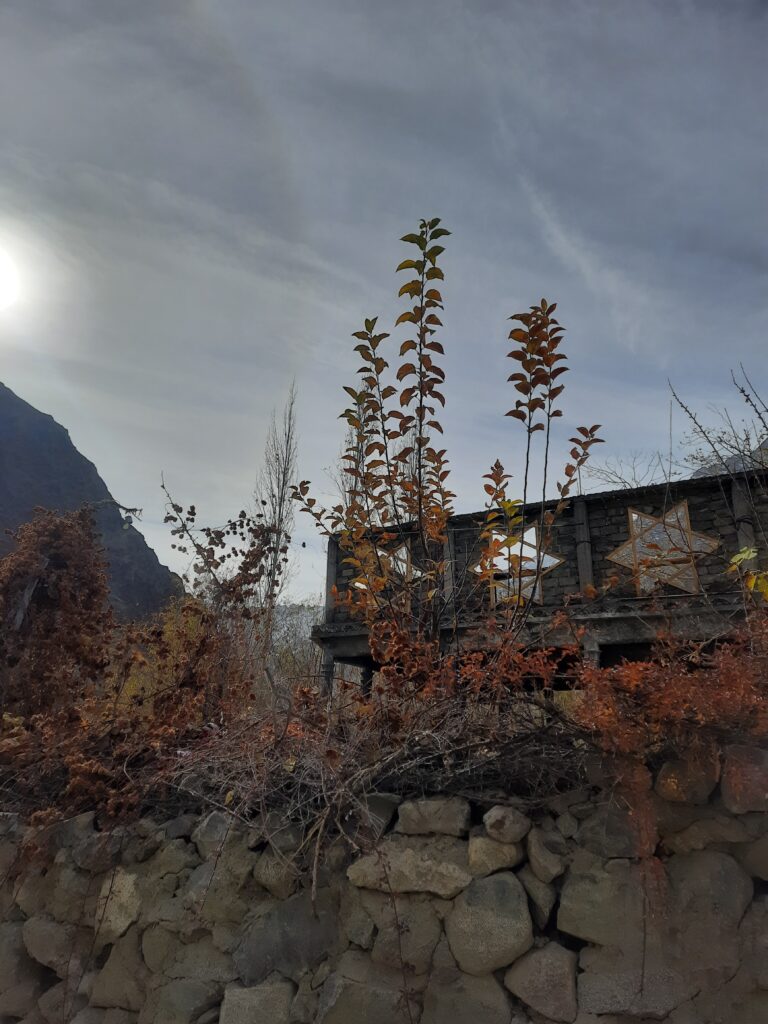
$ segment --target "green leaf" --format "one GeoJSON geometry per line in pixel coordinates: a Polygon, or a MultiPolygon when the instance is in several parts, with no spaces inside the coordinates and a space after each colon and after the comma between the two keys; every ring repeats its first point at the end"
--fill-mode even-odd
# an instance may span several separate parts
{"type": "Polygon", "coordinates": [[[415,244],[422,250],[424,250],[426,246],[426,239],[421,235],[411,233],[401,237],[401,241],[411,244],[415,244]]]}

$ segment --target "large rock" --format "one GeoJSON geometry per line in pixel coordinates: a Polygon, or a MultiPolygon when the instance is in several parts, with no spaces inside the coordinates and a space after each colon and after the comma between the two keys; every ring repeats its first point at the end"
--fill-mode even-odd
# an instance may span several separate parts
{"type": "Polygon", "coordinates": [[[577,834],[578,845],[604,859],[637,857],[642,855],[639,825],[626,808],[610,803],[599,808],[596,813],[582,823],[577,834]]]}
{"type": "MultiPolygon", "coordinates": [[[[381,895],[379,908],[370,908],[378,930],[371,957],[374,962],[393,968],[400,968],[404,965],[418,975],[428,972],[434,951],[442,932],[441,921],[428,898],[413,896],[398,896],[393,899],[381,895]]],[[[369,896],[379,896],[370,892],[369,896]]]]}
{"type": "Polygon", "coordinates": [[[533,945],[532,924],[525,891],[513,873],[499,873],[486,878],[474,880],[455,901],[453,910],[446,919],[445,928],[451,951],[461,969],[469,974],[482,975],[510,965],[533,945]]]}
{"type": "Polygon", "coordinates": [[[187,979],[173,981],[152,992],[143,1007],[137,1024],[195,1024],[201,1015],[219,1003],[221,996],[221,988],[214,984],[187,979]]]}
{"type": "Polygon", "coordinates": [[[122,831],[117,830],[110,832],[91,833],[79,841],[72,849],[72,858],[77,867],[91,874],[102,874],[112,869],[118,863],[125,837],[122,831]]]}
{"type": "Polygon", "coordinates": [[[236,828],[234,818],[220,811],[212,811],[201,821],[192,833],[192,840],[196,847],[201,858],[206,860],[220,855],[229,836],[234,828],[236,828]]]}
{"type": "Polygon", "coordinates": [[[62,981],[50,988],[38,999],[37,1008],[47,1024],[67,1024],[78,1012],[86,1007],[88,1000],[67,982],[62,981]]]}
{"type": "Polygon", "coordinates": [[[403,973],[374,965],[364,954],[348,953],[341,958],[336,970],[323,985],[315,1024],[396,1024],[407,1024],[410,1019],[418,1021],[418,1005],[411,993],[403,993],[403,973]],[[410,1013],[405,1001],[407,997],[410,1005],[410,1013]]]}
{"type": "Polygon", "coordinates": [[[531,827],[531,820],[518,810],[512,807],[498,805],[491,808],[483,817],[483,822],[486,831],[491,838],[503,843],[519,843],[529,831],[531,827]]]}
{"type": "Polygon", "coordinates": [[[737,858],[746,871],[754,878],[764,881],[768,881],[768,835],[765,835],[756,840],[738,847],[734,851],[737,858]]]}
{"type": "Polygon", "coordinates": [[[90,1000],[93,1006],[105,1008],[117,1008],[135,1012],[141,1010],[144,1003],[148,973],[141,956],[138,928],[133,927],[114,944],[107,960],[95,979],[91,993],[90,1000]]]}
{"type": "Polygon", "coordinates": [[[0,923],[0,1016],[21,1017],[36,1007],[38,997],[43,993],[45,981],[45,970],[28,956],[23,940],[21,923],[16,922],[0,923]]]}
{"type": "Polygon", "coordinates": [[[492,975],[480,977],[459,973],[448,982],[433,977],[424,995],[424,1008],[420,1024],[511,1024],[511,1013],[509,1003],[503,989],[492,975]]]}
{"type": "Polygon", "coordinates": [[[158,924],[152,924],[144,930],[141,939],[141,945],[143,960],[151,972],[159,974],[166,973],[166,969],[172,965],[181,946],[181,940],[177,934],[158,924]]]}
{"type": "Polygon", "coordinates": [[[557,926],[559,930],[589,942],[601,945],[621,945],[628,935],[641,934],[645,902],[642,877],[639,869],[624,861],[603,863],[600,859],[585,852],[575,858],[562,889],[557,917],[557,926]]]}
{"type": "Polygon", "coordinates": [[[468,859],[469,869],[474,877],[483,877],[497,871],[514,867],[523,861],[525,856],[522,846],[518,843],[502,843],[483,835],[471,835],[468,842],[468,859]]]}
{"type": "Polygon", "coordinates": [[[447,899],[453,898],[467,886],[472,879],[468,864],[467,842],[449,837],[440,837],[432,839],[417,837],[393,836],[380,844],[372,853],[364,855],[347,869],[347,876],[354,886],[385,892],[428,892],[447,899]]]}
{"type": "Polygon", "coordinates": [[[275,971],[298,981],[302,973],[315,966],[334,951],[338,943],[338,900],[328,889],[318,891],[315,909],[309,892],[303,892],[276,906],[248,926],[241,942],[234,954],[234,961],[239,975],[247,985],[257,985],[275,971]]]}
{"type": "Polygon", "coordinates": [[[556,901],[556,890],[552,884],[543,882],[534,874],[529,865],[524,865],[517,873],[517,877],[523,885],[529,897],[533,919],[539,929],[543,930],[546,926],[556,901]]]}
{"type": "Polygon", "coordinates": [[[296,869],[286,857],[275,852],[271,849],[267,849],[261,855],[254,866],[253,875],[255,881],[277,899],[287,899],[296,889],[298,882],[298,877],[296,869]]]}
{"type": "Polygon", "coordinates": [[[605,867],[594,865],[589,869],[572,870],[562,892],[558,927],[601,946],[582,950],[578,989],[580,1010],[595,1014],[622,1014],[662,1018],[700,992],[705,1002],[736,974],[740,961],[739,924],[752,897],[752,882],[734,859],[722,853],[710,850],[672,857],[667,866],[668,879],[655,881],[639,867],[612,861],[605,867]]]}
{"type": "Polygon", "coordinates": [[[448,798],[438,797],[434,798],[404,801],[399,807],[396,831],[408,835],[441,834],[458,837],[466,835],[469,829],[471,813],[469,803],[464,799],[452,797],[448,798]]]}
{"type": "Polygon", "coordinates": [[[710,756],[700,761],[690,762],[678,760],[666,762],[659,771],[655,786],[656,791],[661,798],[669,802],[697,805],[706,804],[720,777],[720,764],[718,758],[710,756]]]}
{"type": "Polygon", "coordinates": [[[547,883],[551,882],[565,871],[567,860],[568,850],[567,843],[561,835],[554,831],[546,832],[538,828],[533,828],[527,835],[527,851],[531,869],[541,881],[547,883]]]}
{"type": "Polygon", "coordinates": [[[28,953],[37,962],[51,969],[62,979],[81,970],[90,947],[89,934],[86,930],[79,930],[73,925],[62,924],[49,918],[33,917],[24,922],[22,931],[24,943],[28,953]]]}
{"type": "Polygon", "coordinates": [[[721,785],[721,791],[723,802],[728,810],[736,814],[742,814],[752,811],[768,811],[768,750],[750,746],[734,745],[726,749],[721,785]]]}
{"type": "Polygon", "coordinates": [[[509,968],[504,979],[504,985],[530,1008],[556,1022],[574,1022],[578,1011],[576,985],[576,973],[577,955],[555,942],[551,942],[541,948],[528,952],[509,968]]]}
{"type": "Polygon", "coordinates": [[[203,937],[177,946],[173,961],[165,967],[165,974],[171,978],[193,978],[199,981],[225,983],[235,980],[236,973],[231,956],[215,947],[212,936],[204,935],[203,937]]]}
{"type": "Polygon", "coordinates": [[[98,928],[95,941],[97,951],[114,942],[124,934],[132,924],[138,920],[142,905],[142,899],[137,875],[119,866],[105,878],[100,891],[97,912],[98,928]]]}
{"type": "Polygon", "coordinates": [[[271,1024],[289,1024],[290,1011],[294,993],[294,985],[289,981],[275,977],[258,986],[247,988],[237,985],[228,985],[225,991],[218,1024],[253,1024],[262,1020],[271,1024]]]}
{"type": "Polygon", "coordinates": [[[704,849],[713,844],[738,844],[747,842],[750,837],[748,829],[742,820],[725,814],[712,814],[699,819],[680,831],[666,837],[663,844],[666,850],[673,853],[688,853],[704,849]]]}

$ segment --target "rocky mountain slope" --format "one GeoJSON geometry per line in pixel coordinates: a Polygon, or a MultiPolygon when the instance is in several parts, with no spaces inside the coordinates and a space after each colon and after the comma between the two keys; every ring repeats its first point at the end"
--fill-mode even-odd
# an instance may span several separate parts
{"type": "MultiPolygon", "coordinates": [[[[67,431],[50,416],[37,410],[0,382],[0,555],[9,549],[12,542],[5,531],[14,529],[31,518],[36,506],[66,512],[84,504],[110,502],[112,498],[96,467],[75,448],[67,431]]],[[[181,589],[180,580],[163,565],[138,531],[132,525],[126,529],[122,514],[114,505],[102,504],[95,514],[109,563],[110,590],[114,607],[122,618],[144,618],[159,610],[181,589]]]]}

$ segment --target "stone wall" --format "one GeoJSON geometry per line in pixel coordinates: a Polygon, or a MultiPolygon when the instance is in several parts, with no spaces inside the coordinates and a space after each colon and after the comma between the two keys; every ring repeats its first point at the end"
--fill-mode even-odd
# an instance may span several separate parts
{"type": "Polygon", "coordinates": [[[637,859],[638,824],[621,804],[592,788],[557,796],[534,810],[501,793],[470,801],[455,797],[404,801],[381,794],[371,798],[364,850],[353,857],[339,841],[324,852],[313,900],[309,874],[297,866],[301,831],[269,819],[253,829],[237,826],[220,811],[100,833],[89,814],[40,833],[24,828],[12,815],[0,818],[0,1021],[30,1024],[419,1024],[626,1024],[659,1020],[675,1024],[762,1024],[768,1014],[768,754],[732,746],[720,766],[693,773],[676,764],[665,765],[656,779],[657,862],[637,859]],[[46,856],[32,856],[30,841],[49,847],[46,856]]]}

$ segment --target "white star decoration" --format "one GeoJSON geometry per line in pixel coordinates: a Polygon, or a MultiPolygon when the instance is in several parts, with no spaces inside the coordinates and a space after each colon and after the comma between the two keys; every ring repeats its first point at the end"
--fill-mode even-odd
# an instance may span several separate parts
{"type": "MultiPolygon", "coordinates": [[[[396,548],[376,547],[376,551],[384,566],[389,565],[393,576],[403,583],[409,583],[418,579],[423,576],[423,571],[414,564],[412,557],[410,543],[404,539],[396,548]]],[[[361,579],[352,584],[359,590],[368,590],[368,584],[361,579]]]]}
{"type": "Polygon", "coordinates": [[[719,541],[704,534],[693,531],[690,522],[687,501],[682,501],[659,518],[628,508],[630,538],[608,555],[608,559],[632,571],[638,595],[648,594],[661,582],[692,594],[700,593],[700,583],[694,560],[697,556],[712,553],[719,545],[719,541]]]}
{"type": "MultiPolygon", "coordinates": [[[[563,563],[564,559],[559,556],[539,550],[536,527],[525,531],[520,542],[510,548],[512,567],[506,554],[497,555],[493,560],[494,572],[491,584],[491,592],[494,602],[504,601],[516,598],[519,592],[522,599],[542,603],[542,577],[563,563]],[[519,558],[520,568],[514,568],[519,558]]],[[[503,540],[503,534],[499,531],[494,531],[493,536],[494,540],[503,540]]],[[[478,573],[483,571],[481,566],[476,566],[474,571],[478,573]]]]}

